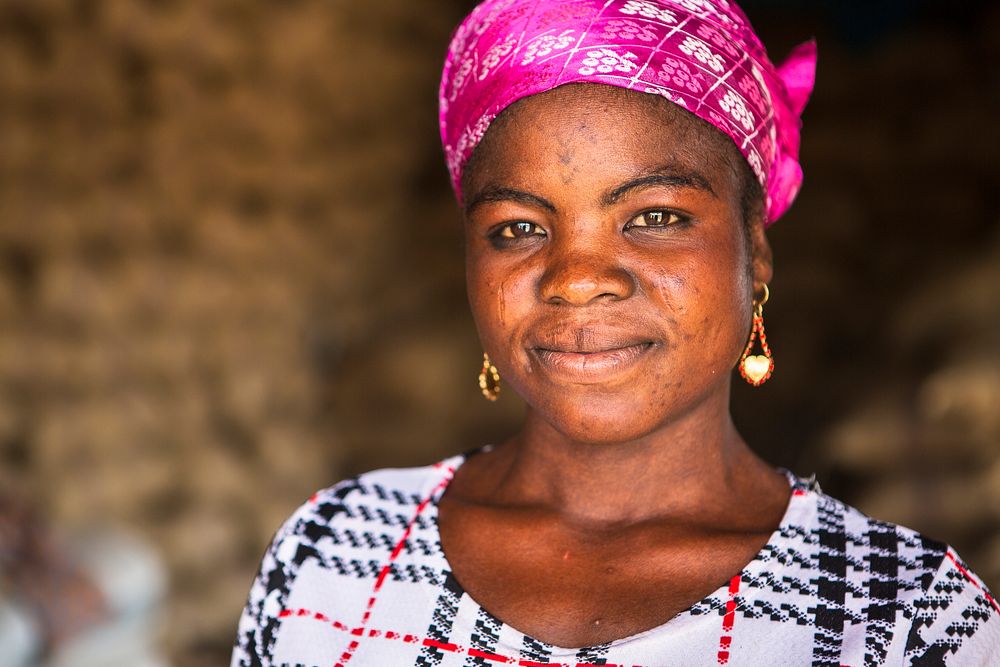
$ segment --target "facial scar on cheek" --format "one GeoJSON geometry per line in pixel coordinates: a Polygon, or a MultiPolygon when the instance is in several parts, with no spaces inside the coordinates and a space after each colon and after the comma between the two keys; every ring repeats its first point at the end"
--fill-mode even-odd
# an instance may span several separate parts
{"type": "Polygon", "coordinates": [[[505,324],[505,299],[504,284],[501,280],[498,291],[498,312],[500,324],[503,325],[505,324]]]}

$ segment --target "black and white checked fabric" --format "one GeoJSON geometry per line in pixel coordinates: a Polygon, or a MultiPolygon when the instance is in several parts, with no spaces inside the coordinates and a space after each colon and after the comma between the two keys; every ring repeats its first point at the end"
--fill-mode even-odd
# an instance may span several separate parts
{"type": "Polygon", "coordinates": [[[317,493],[282,526],[266,552],[240,621],[232,667],[403,667],[482,667],[490,665],[599,665],[639,667],[690,665],[857,667],[883,665],[1000,665],[1000,609],[989,591],[950,548],[902,527],[877,521],[822,493],[815,484],[789,476],[794,493],[780,526],[754,560],[728,584],[656,629],[600,646],[580,648],[556,647],[523,634],[489,614],[462,590],[439,546],[436,505],[463,456],[424,468],[374,471],[317,493]]]}

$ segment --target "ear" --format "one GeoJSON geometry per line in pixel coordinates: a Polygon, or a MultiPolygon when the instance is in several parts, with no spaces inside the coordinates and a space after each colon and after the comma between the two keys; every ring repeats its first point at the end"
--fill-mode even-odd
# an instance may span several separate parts
{"type": "Polygon", "coordinates": [[[771,283],[773,275],[773,257],[772,250],[766,235],[763,214],[755,214],[750,222],[749,235],[751,246],[751,267],[753,282],[753,289],[755,296],[763,291],[763,285],[771,283]]]}

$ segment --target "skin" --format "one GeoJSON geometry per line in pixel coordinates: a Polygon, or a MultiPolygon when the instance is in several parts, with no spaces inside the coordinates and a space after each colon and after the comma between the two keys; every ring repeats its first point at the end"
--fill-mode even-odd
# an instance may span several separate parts
{"type": "Polygon", "coordinates": [[[518,101],[494,122],[468,165],[464,182],[468,294],[481,341],[505,380],[528,404],[525,424],[515,436],[490,451],[471,457],[457,472],[438,507],[442,546],[458,581],[479,604],[516,629],[559,647],[582,647],[620,639],[663,624],[725,584],[753,558],[779,524],[791,494],[786,480],[749,449],[732,424],[729,409],[730,379],[749,332],[753,297],[772,276],[771,252],[764,235],[760,201],[746,209],[746,168],[732,141],[701,120],[652,95],[592,84],[573,84],[518,101]]]}

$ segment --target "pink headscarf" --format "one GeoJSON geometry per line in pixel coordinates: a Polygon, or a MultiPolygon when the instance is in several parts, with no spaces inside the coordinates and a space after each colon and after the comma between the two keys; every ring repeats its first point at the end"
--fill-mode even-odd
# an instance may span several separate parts
{"type": "Polygon", "coordinates": [[[660,95],[707,121],[733,139],[767,194],[767,224],[779,218],[793,202],[803,178],[798,160],[801,114],[813,87],[817,52],[814,41],[798,46],[781,67],[775,68],[742,10],[729,0],[485,0],[462,22],[453,35],[444,67],[440,90],[440,129],[453,186],[461,202],[461,176],[466,162],[496,116],[516,100],[572,82],[596,82],[660,95]]]}

